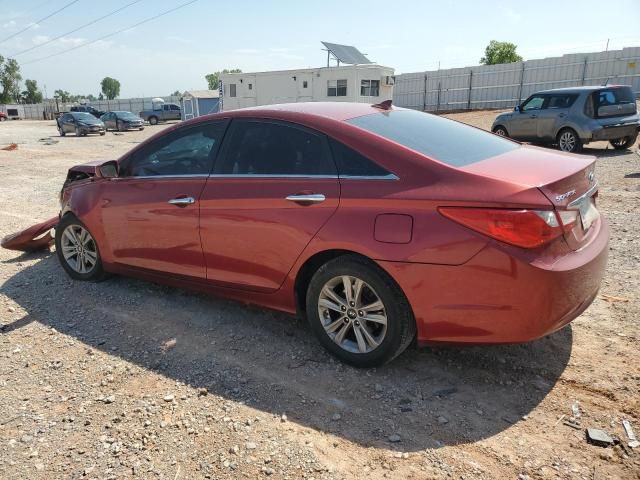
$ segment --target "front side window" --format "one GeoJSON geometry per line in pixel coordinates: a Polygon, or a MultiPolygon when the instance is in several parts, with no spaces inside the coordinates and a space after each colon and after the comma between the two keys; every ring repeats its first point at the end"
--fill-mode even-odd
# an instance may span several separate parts
{"type": "Polygon", "coordinates": [[[426,156],[454,167],[461,167],[520,148],[519,144],[484,131],[458,122],[434,115],[411,110],[394,110],[381,113],[370,114],[346,120],[349,123],[413,150],[426,156]]]}
{"type": "Polygon", "coordinates": [[[120,175],[127,177],[169,176],[198,175],[209,175],[220,143],[223,136],[227,123],[226,121],[217,121],[186,128],[179,129],[166,135],[136,151],[121,164],[120,175]]]}
{"type": "Polygon", "coordinates": [[[170,109],[176,111],[180,110],[180,107],[177,105],[172,105],[174,104],[170,105],[170,109]]]}
{"type": "Polygon", "coordinates": [[[306,128],[284,123],[258,120],[242,120],[238,119],[233,121],[229,136],[229,141],[224,150],[222,161],[216,163],[214,173],[224,175],[289,176],[319,176],[336,175],[336,169],[331,157],[325,136],[306,128]]]}
{"type": "Polygon", "coordinates": [[[522,107],[522,111],[538,110],[542,109],[545,101],[545,96],[533,96],[524,103],[522,107]]]}
{"type": "Polygon", "coordinates": [[[343,80],[328,80],[328,85],[327,96],[334,97],[347,96],[347,79],[343,80]]]}
{"type": "Polygon", "coordinates": [[[229,84],[229,96],[232,97],[236,97],[236,84],[229,84]]]}
{"type": "Polygon", "coordinates": [[[361,80],[361,96],[379,96],[379,88],[380,80],[361,80]]]}

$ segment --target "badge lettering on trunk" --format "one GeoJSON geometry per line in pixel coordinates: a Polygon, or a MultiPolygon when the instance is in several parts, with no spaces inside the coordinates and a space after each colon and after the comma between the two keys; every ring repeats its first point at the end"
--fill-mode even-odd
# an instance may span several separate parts
{"type": "Polygon", "coordinates": [[[574,189],[575,190],[571,190],[555,197],[556,201],[560,202],[576,194],[576,190],[574,189]]]}

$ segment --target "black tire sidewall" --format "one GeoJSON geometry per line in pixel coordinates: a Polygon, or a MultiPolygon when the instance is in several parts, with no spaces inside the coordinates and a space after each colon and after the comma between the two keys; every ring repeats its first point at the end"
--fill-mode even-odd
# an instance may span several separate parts
{"type": "Polygon", "coordinates": [[[306,300],[307,318],[314,333],[324,347],[333,355],[344,362],[356,367],[367,368],[378,366],[388,362],[404,350],[408,344],[403,337],[403,329],[408,328],[403,322],[412,322],[415,331],[415,322],[408,303],[403,294],[390,277],[378,267],[354,257],[340,257],[323,265],[313,276],[307,290],[306,300]],[[320,293],[325,284],[333,278],[342,275],[350,275],[361,279],[371,286],[384,304],[388,319],[386,335],[380,346],[371,352],[362,354],[351,353],[343,349],[332,340],[325,331],[319,316],[317,305],[320,293]]]}
{"type": "Polygon", "coordinates": [[[508,137],[509,137],[507,130],[503,127],[501,126],[497,126],[493,131],[493,133],[499,136],[508,137]],[[504,132],[504,135],[499,135],[497,132],[500,130],[504,132]]]}
{"type": "Polygon", "coordinates": [[[557,138],[558,148],[562,151],[566,153],[576,153],[581,151],[582,147],[582,142],[576,132],[571,128],[563,128],[558,134],[557,138]],[[575,139],[574,149],[570,151],[560,149],[560,137],[567,132],[571,133],[575,139]]]}
{"type": "Polygon", "coordinates": [[[634,144],[637,139],[637,135],[633,135],[635,136],[630,136],[622,137],[622,139],[611,140],[609,143],[614,147],[614,149],[620,150],[624,150],[629,148],[634,144]],[[615,142],[619,140],[623,140],[624,138],[625,142],[621,144],[617,145],[613,142],[615,142]]]}
{"type": "Polygon", "coordinates": [[[74,280],[87,281],[100,281],[106,276],[102,264],[100,250],[95,238],[88,228],[72,214],[67,214],[59,222],[55,229],[55,240],[56,254],[61,265],[67,274],[74,280]],[[84,274],[74,271],[67,262],[62,253],[61,240],[64,230],[71,225],[76,225],[80,226],[89,232],[93,238],[97,254],[97,261],[95,267],[89,272],[84,274]]]}

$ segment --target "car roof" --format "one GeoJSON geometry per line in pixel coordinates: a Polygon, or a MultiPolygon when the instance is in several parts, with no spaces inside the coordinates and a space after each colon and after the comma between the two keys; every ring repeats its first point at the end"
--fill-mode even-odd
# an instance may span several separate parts
{"type": "MultiPolygon", "coordinates": [[[[329,118],[334,120],[343,121],[353,118],[375,113],[380,113],[384,110],[377,108],[370,104],[349,102],[301,102],[299,103],[289,103],[245,108],[223,112],[233,116],[237,111],[237,116],[246,116],[247,114],[242,112],[257,112],[263,114],[280,114],[284,113],[301,114],[329,118]]],[[[394,110],[404,110],[403,108],[393,107],[394,110]]]]}
{"type": "Polygon", "coordinates": [[[542,94],[565,93],[575,93],[590,92],[610,88],[614,88],[629,87],[625,85],[600,85],[598,86],[588,86],[568,87],[553,89],[551,89],[535,92],[535,94],[542,94]]]}

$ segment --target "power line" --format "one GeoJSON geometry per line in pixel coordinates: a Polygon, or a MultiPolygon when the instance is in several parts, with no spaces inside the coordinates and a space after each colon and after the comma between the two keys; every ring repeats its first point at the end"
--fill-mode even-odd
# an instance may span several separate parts
{"type": "Polygon", "coordinates": [[[51,39],[47,41],[11,55],[13,57],[29,52],[37,48],[42,47],[55,41],[66,36],[74,33],[82,29],[94,24],[119,12],[143,0],[136,0],[128,4],[111,12],[83,25],[63,34],[51,39]]]}
{"type": "Polygon", "coordinates": [[[30,24],[21,30],[1,40],[0,39],[0,44],[5,42],[10,39],[18,35],[31,28],[34,24],[39,24],[48,19],[79,1],[80,0],[73,0],[59,9],[37,21],[30,24]]]}
{"type": "Polygon", "coordinates": [[[133,25],[108,34],[91,41],[63,51],[50,55],[29,61],[20,63],[22,65],[26,65],[41,61],[64,54],[95,43],[131,29],[156,19],[192,4],[199,0],[192,0],[185,3],[139,22],[133,25]]]}

